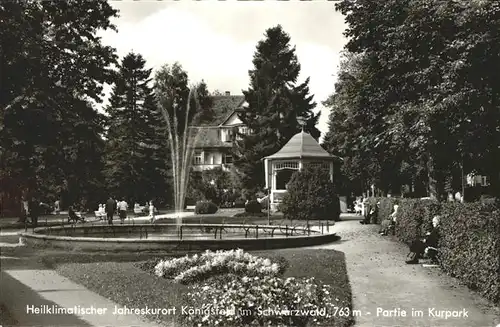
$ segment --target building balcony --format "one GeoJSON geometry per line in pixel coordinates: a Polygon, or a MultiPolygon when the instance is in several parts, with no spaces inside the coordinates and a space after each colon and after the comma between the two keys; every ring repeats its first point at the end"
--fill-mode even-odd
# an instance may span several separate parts
{"type": "Polygon", "coordinates": [[[217,168],[221,168],[225,171],[229,171],[231,169],[232,165],[233,164],[193,164],[193,169],[196,171],[200,171],[212,169],[217,168]]]}

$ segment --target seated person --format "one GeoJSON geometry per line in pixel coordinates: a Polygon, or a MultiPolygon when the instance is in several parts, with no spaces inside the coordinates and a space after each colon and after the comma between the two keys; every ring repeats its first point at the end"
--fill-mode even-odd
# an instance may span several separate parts
{"type": "Polygon", "coordinates": [[[134,205],[134,213],[135,215],[139,215],[143,213],[144,209],[144,206],[142,206],[138,203],[136,202],[134,205]]]}
{"type": "Polygon", "coordinates": [[[371,208],[369,213],[368,213],[364,219],[365,220],[360,221],[361,224],[365,224],[376,223],[378,216],[380,202],[377,202],[376,205],[371,208]]]}
{"type": "Polygon", "coordinates": [[[397,202],[396,202],[393,207],[393,211],[389,216],[389,217],[381,222],[381,230],[378,232],[383,236],[387,236],[390,232],[390,231],[394,229],[396,221],[399,206],[397,202]]]}
{"type": "Polygon", "coordinates": [[[422,257],[426,254],[434,262],[436,262],[437,256],[438,247],[439,239],[439,226],[440,218],[439,216],[435,216],[432,221],[433,227],[431,232],[427,233],[426,238],[422,240],[417,240],[413,242],[410,246],[410,252],[406,261],[407,264],[417,264],[422,257]]]}
{"type": "Polygon", "coordinates": [[[68,222],[71,221],[75,221],[75,222],[79,221],[83,221],[85,220],[81,217],[77,215],[72,206],[71,205],[68,209],[68,213],[69,217],[68,218],[68,222]]]}
{"type": "Polygon", "coordinates": [[[362,203],[361,199],[356,199],[354,203],[354,210],[357,215],[362,215],[362,203]]]}
{"type": "Polygon", "coordinates": [[[106,215],[105,209],[103,204],[99,204],[98,210],[96,211],[95,212],[96,218],[101,219],[103,219],[106,215]]]}

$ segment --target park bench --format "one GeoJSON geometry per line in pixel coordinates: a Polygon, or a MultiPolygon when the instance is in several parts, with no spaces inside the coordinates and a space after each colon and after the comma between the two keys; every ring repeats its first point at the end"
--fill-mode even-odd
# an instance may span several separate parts
{"type": "Polygon", "coordinates": [[[138,206],[140,207],[134,207],[134,213],[136,216],[143,215],[145,212],[145,208],[147,207],[143,206],[138,206]]]}
{"type": "Polygon", "coordinates": [[[77,221],[85,222],[85,217],[83,213],[84,212],[74,212],[74,216],[73,216],[68,213],[68,223],[73,222],[79,222],[77,221]]]}
{"type": "Polygon", "coordinates": [[[106,217],[106,212],[102,211],[94,211],[96,219],[100,220],[104,220],[106,217]]]}

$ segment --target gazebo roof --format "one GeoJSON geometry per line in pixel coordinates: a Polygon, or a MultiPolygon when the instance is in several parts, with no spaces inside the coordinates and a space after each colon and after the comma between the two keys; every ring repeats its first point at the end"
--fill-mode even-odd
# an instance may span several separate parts
{"type": "Polygon", "coordinates": [[[282,159],[305,158],[332,159],[336,158],[335,157],[322,148],[314,138],[309,134],[302,131],[292,137],[279,151],[272,155],[265,158],[266,159],[282,159]]]}

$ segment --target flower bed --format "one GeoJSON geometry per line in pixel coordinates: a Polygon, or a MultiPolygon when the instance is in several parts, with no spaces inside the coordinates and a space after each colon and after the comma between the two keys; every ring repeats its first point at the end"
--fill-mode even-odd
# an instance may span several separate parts
{"type": "Polygon", "coordinates": [[[333,326],[334,316],[338,314],[348,316],[349,312],[340,310],[339,298],[335,298],[334,291],[331,286],[319,283],[314,277],[308,278],[295,278],[291,277],[285,279],[273,276],[257,277],[245,277],[241,278],[223,279],[213,279],[200,284],[192,285],[187,296],[191,307],[202,308],[200,314],[186,316],[185,320],[194,326],[294,326],[299,327],[306,326],[311,323],[315,325],[333,326]]]}
{"type": "Polygon", "coordinates": [[[229,274],[234,274],[242,276],[265,276],[263,275],[275,276],[284,270],[277,263],[273,263],[268,259],[257,257],[238,249],[238,250],[212,252],[208,250],[201,255],[186,256],[174,259],[160,261],[155,268],[155,275],[161,277],[172,278],[174,281],[185,284],[206,279],[214,275],[229,274]]]}
{"type": "Polygon", "coordinates": [[[284,271],[285,265],[274,263],[269,258],[261,258],[238,249],[236,250],[211,252],[207,251],[200,255],[187,256],[168,260],[162,260],[155,265],[154,272],[156,276],[173,279],[177,283],[190,284],[189,291],[184,297],[188,307],[197,309],[197,313],[183,316],[184,321],[187,325],[200,326],[305,326],[311,323],[318,325],[331,324],[340,301],[334,295],[332,286],[321,284],[313,278],[279,278],[284,271]]]}
{"type": "MultiPolygon", "coordinates": [[[[151,313],[142,316],[160,326],[197,327],[182,314],[180,309],[184,306],[192,308],[195,300],[189,294],[195,294],[194,286],[201,283],[211,284],[212,288],[223,290],[224,284],[231,284],[233,280],[239,280],[241,276],[226,274],[213,276],[203,281],[186,285],[174,282],[171,278],[159,278],[154,274],[154,270],[159,261],[167,258],[158,258],[156,253],[147,254],[143,253],[99,253],[87,254],[61,253],[56,255],[52,252],[42,255],[42,261],[60,274],[98,294],[119,304],[131,308],[166,308],[175,307],[179,310],[173,315],[168,315],[151,313]]],[[[345,314],[352,308],[350,285],[345,264],[345,256],[340,252],[328,249],[318,249],[300,248],[250,252],[252,255],[269,259],[272,263],[277,263],[283,271],[279,277],[285,279],[292,276],[295,280],[302,280],[315,276],[315,281],[330,285],[324,288],[335,296],[334,300],[338,307],[347,309],[338,310],[335,316],[321,325],[331,327],[347,327],[353,324],[353,316],[345,314]]],[[[227,323],[226,326],[255,326],[256,320],[249,324],[227,323]]],[[[267,282],[252,282],[257,287],[266,287],[267,282]]],[[[313,321],[315,317],[311,317],[308,326],[316,326],[320,325],[313,321]]],[[[274,323],[273,326],[280,326],[280,323],[274,323]]],[[[289,295],[295,290],[288,290],[289,295]]],[[[211,324],[199,322],[206,326],[211,324]]],[[[197,315],[201,320],[204,316],[197,315]]],[[[259,277],[261,281],[264,277],[259,277]]]]}

